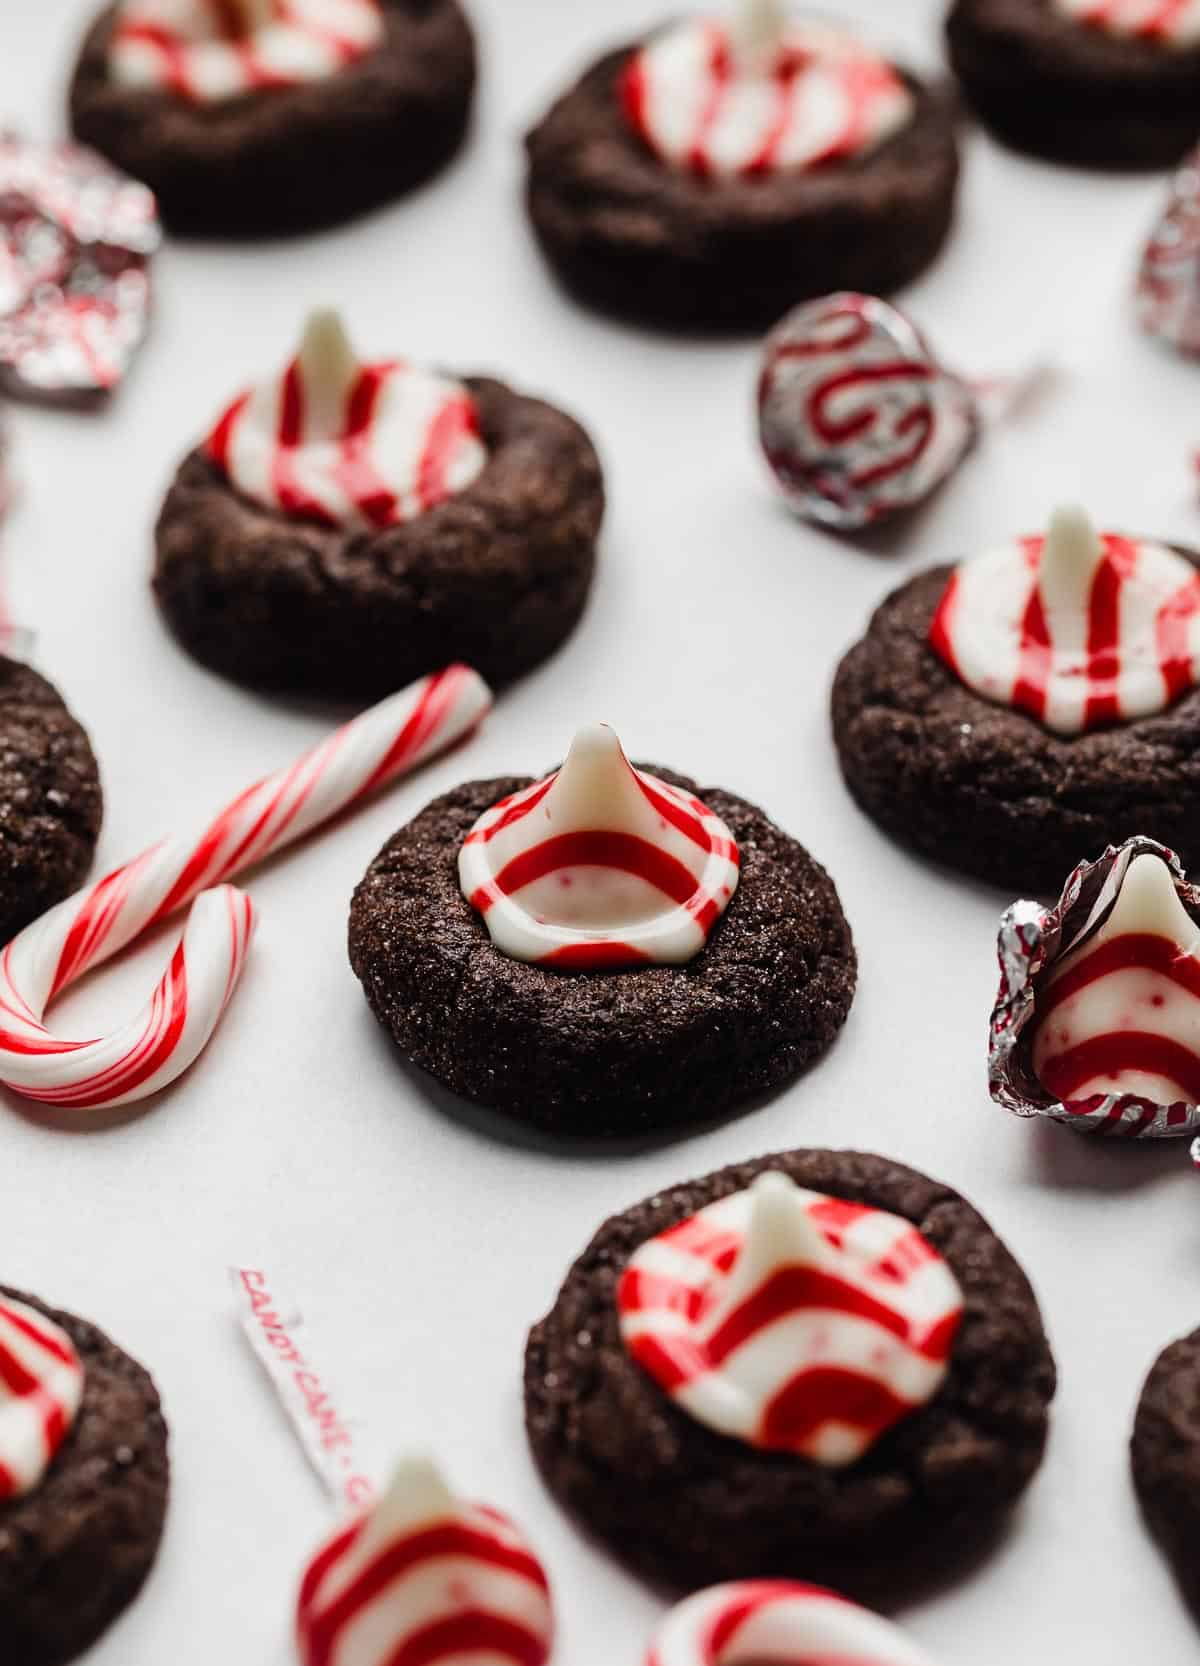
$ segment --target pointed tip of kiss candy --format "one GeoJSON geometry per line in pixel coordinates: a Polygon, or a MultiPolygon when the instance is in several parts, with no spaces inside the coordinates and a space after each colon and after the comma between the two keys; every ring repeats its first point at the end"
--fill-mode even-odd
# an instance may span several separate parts
{"type": "Polygon", "coordinates": [[[1200,929],[1181,902],[1170,868],[1162,858],[1149,851],[1134,858],[1127,869],[1106,925],[1107,936],[1122,933],[1151,934],[1167,938],[1186,954],[1193,954],[1200,950],[1200,929]]]}
{"type": "Polygon", "coordinates": [[[297,358],[308,380],[342,382],[357,366],[358,360],[340,313],[335,308],[317,308],[309,312],[304,325],[297,358]]]}
{"type": "Polygon", "coordinates": [[[366,1540],[370,1541],[386,1539],[416,1524],[449,1516],[457,1510],[458,1502],[436,1463],[427,1455],[418,1453],[404,1457],[394,1466],[387,1487],[367,1510],[366,1540]]]}
{"type": "Polygon", "coordinates": [[[1077,504],[1066,504],[1055,509],[1049,520],[1041,558],[1041,569],[1044,575],[1048,568],[1068,569],[1085,568],[1090,570],[1103,548],[1102,541],[1086,509],[1077,504]]]}
{"type": "Polygon", "coordinates": [[[751,1211],[742,1254],[760,1260],[778,1261],[811,1259],[811,1250],[823,1238],[807,1209],[799,1189],[789,1176],[779,1171],[767,1171],[756,1178],[750,1187],[751,1211]]]}
{"type": "Polygon", "coordinates": [[[730,23],[730,32],[736,48],[751,58],[769,56],[780,47],[786,30],[787,20],[787,8],[783,0],[737,0],[730,23]]]}

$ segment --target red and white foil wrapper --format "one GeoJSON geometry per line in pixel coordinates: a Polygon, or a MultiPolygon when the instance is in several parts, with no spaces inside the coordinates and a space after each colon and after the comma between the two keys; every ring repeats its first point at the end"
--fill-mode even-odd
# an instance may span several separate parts
{"type": "Polygon", "coordinates": [[[797,306],[768,336],[764,346],[756,400],[762,450],[789,506],[802,517],[835,530],[863,529],[922,502],[954,471],[976,439],[981,419],[976,395],[965,381],[939,364],[917,326],[888,302],[865,294],[841,292],[797,306]]]}
{"type": "Polygon", "coordinates": [[[5,133],[0,136],[0,389],[11,395],[66,402],[90,402],[102,399],[122,380],[145,334],[150,304],[149,262],[161,239],[154,196],[145,186],[119,173],[92,151],[69,144],[42,146],[5,133]]]}
{"type": "Polygon", "coordinates": [[[312,1467],[335,1504],[344,1509],[361,1509],[375,1495],[370,1463],[363,1450],[363,1424],[348,1409],[300,1308],[291,1301],[268,1268],[258,1264],[230,1268],[237,1318],[251,1348],[267,1374],[281,1408],[312,1467]]]}
{"type": "Polygon", "coordinates": [[[823,1588],[790,1580],[732,1582],[697,1593],[677,1605],[666,1618],[646,1659],[646,1666],[933,1666],[928,1656],[891,1623],[823,1588]]]}
{"type": "Polygon", "coordinates": [[[1200,146],[1179,167],[1172,178],[1167,201],[1144,248],[1136,281],[1135,298],[1137,315],[1143,328],[1185,354],[1200,355],[1200,146]]]}
{"type": "Polygon", "coordinates": [[[188,1068],[208,1042],[243,970],[255,918],[250,899],[224,881],[303,837],[336,815],[474,731],[491,705],[490,691],[474,671],[457,665],[411,685],[345,725],[292,765],[241,793],[195,840],[165,840],[51,910],[13,939],[0,956],[0,1082],[26,1097],[69,1110],[83,1110],[138,1101],[168,1085],[188,1068]],[[53,1035],[43,1020],[47,1006],[67,987],[195,898],[186,929],[150,1002],[134,1020],[107,1036],[80,1042],[53,1035]]]}
{"type": "MultiPolygon", "coordinates": [[[[1098,861],[1081,863],[1069,878],[1060,899],[1050,908],[1032,901],[1018,901],[1003,915],[999,935],[1000,988],[990,1024],[989,1085],[993,1099],[1019,1116],[1048,1118],[1081,1132],[1132,1138],[1175,1138],[1200,1130],[1200,1105],[1189,1095],[1153,1097],[1142,1091],[1091,1091],[1063,1101],[1046,1088],[1034,1070],[1034,1053],[1040,1020],[1049,1009],[1045,991],[1069,954],[1080,964],[1112,915],[1132,864],[1147,854],[1164,863],[1182,911],[1192,920],[1200,919],[1200,889],[1188,883],[1176,855],[1149,838],[1139,837],[1109,848],[1098,861]]],[[[1113,1023],[1097,1026],[1088,1019],[1078,1034],[1064,1029],[1064,1041],[1094,1050],[1067,1062],[1094,1057],[1100,1069],[1115,1060],[1142,1080],[1144,1070],[1174,1069],[1178,1074],[1200,1073],[1200,1053],[1185,1059],[1188,1015],[1177,1003],[1200,998],[1200,965],[1179,946],[1154,931],[1130,932],[1074,974],[1073,985],[1129,975],[1131,968],[1145,975],[1145,987],[1131,992],[1114,985],[1113,1023]]]]}
{"type": "Polygon", "coordinates": [[[399,1465],[390,1485],[373,1506],[339,1530],[316,1554],[304,1575],[297,1603],[296,1638],[301,1666],[501,1666],[544,1666],[550,1655],[555,1625],[546,1573],[520,1531],[500,1512],[456,1498],[431,1462],[414,1458],[399,1465]]]}
{"type": "Polygon", "coordinates": [[[61,1328],[36,1310],[9,1298],[0,1298],[0,1503],[33,1491],[42,1479],[74,1423],[83,1394],[84,1369],[71,1339],[61,1328]]]}
{"type": "Polygon", "coordinates": [[[744,1191],[725,1198],[638,1247],[622,1276],[617,1297],[622,1338],[632,1357],[691,1417],[722,1434],[759,1448],[792,1452],[833,1468],[856,1462],[893,1425],[934,1397],[944,1380],[962,1311],[962,1292],[945,1262],[910,1222],[882,1211],[801,1189],[782,1173],[767,1172],[744,1191]]]}
{"type": "Polygon", "coordinates": [[[475,403],[464,384],[401,361],[366,363],[357,357],[336,312],[319,311],[309,316],[299,350],[282,373],[240,394],[223,413],[204,443],[207,454],[237,489],[260,504],[329,525],[385,528],[414,519],[462,490],[480,474],[487,462],[475,403]]]}

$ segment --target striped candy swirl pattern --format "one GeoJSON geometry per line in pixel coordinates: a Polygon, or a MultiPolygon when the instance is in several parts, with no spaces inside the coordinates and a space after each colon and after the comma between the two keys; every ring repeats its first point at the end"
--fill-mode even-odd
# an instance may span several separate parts
{"type": "Polygon", "coordinates": [[[297,1643],[302,1666],[457,1666],[470,1660],[488,1666],[543,1666],[550,1653],[554,1627],[548,1583],[543,1568],[518,1530],[497,1511],[456,1500],[432,1465],[419,1460],[401,1465],[387,1493],[367,1513],[340,1530],[315,1557],[304,1575],[297,1606],[297,1643]]]}
{"type": "Polygon", "coordinates": [[[0,1501],[24,1495],[37,1487],[74,1422],[84,1392],[84,1370],[73,1344],[63,1330],[36,1310],[8,1298],[0,1298],[0,1501]]]}
{"type": "Polygon", "coordinates": [[[1200,575],[1188,560],[1166,546],[1113,534],[1098,535],[1081,509],[1058,510],[1045,537],[1029,537],[958,566],[949,583],[930,627],[930,645],[963,683],[985,698],[1025,712],[1055,732],[1067,735],[1160,713],[1200,681],[1200,575]]]}
{"type": "Polygon", "coordinates": [[[378,0],[124,0],[119,7],[108,52],[112,78],[128,87],[160,89],[192,103],[216,102],[248,93],[266,92],[328,78],[381,45],[386,31],[378,0]]]}
{"type": "Polygon", "coordinates": [[[621,1333],[631,1355],[690,1416],[719,1432],[760,1448],[790,1451],[834,1468],[857,1461],[893,1424],[934,1397],[944,1379],[962,1311],[961,1290],[945,1262],[910,1222],[884,1212],[803,1190],[779,1172],[761,1175],[750,1189],[721,1200],[641,1246],[630,1259],[617,1291],[621,1333]]]}
{"type": "Polygon", "coordinates": [[[621,98],[629,123],[661,160],[705,178],[754,177],[807,168],[858,156],[875,148],[911,120],[914,100],[896,71],[847,32],[817,24],[756,26],[693,18],[663,32],[634,53],[621,75],[621,98]]]}
{"type": "Polygon", "coordinates": [[[679,964],[696,957],[732,897],[738,881],[738,849],[727,827],[698,798],[632,767],[611,727],[600,723],[577,733],[561,771],[493,805],[472,827],[459,853],[460,887],[472,906],[481,913],[495,945],[509,957],[568,970],[610,969],[655,963],[679,964]]]}
{"type": "Polygon", "coordinates": [[[384,528],[412,520],[468,486],[484,468],[487,459],[474,402],[462,384],[399,361],[368,364],[357,359],[336,313],[321,311],[309,317],[299,352],[281,376],[242,393],[223,413],[204,444],[207,455],[239,490],[258,503],[328,525],[384,528]]]}
{"type": "Polygon", "coordinates": [[[803,1583],[786,1581],[745,1581],[718,1586],[690,1597],[670,1611],[647,1658],[646,1666],[789,1666],[933,1666],[928,1657],[890,1623],[827,1590],[803,1583]]]}
{"type": "Polygon", "coordinates": [[[1200,0],[1053,0],[1057,10],[1073,20],[1121,37],[1130,37],[1174,47],[1194,46],[1200,39],[1200,0]]]}

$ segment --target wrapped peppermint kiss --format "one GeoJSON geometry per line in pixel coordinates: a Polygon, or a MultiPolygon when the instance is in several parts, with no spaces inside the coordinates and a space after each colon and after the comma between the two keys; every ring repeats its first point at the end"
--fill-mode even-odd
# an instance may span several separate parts
{"type": "Polygon", "coordinates": [[[694,17],[670,27],[633,54],[622,75],[621,94],[628,121],[663,162],[699,175],[724,178],[765,176],[867,154],[911,121],[916,103],[898,72],[851,34],[823,23],[791,21],[777,0],[744,0],[729,19],[694,17]]]}
{"type": "Polygon", "coordinates": [[[494,944],[509,957],[574,970],[688,962],[699,953],[738,885],[738,851],[726,825],[694,796],[632,767],[611,727],[599,724],[580,730],[560,771],[491,807],[473,826],[459,853],[459,876],[463,894],[482,915],[494,944]]]}
{"type": "Polygon", "coordinates": [[[123,0],[118,7],[108,57],[113,80],[128,87],[164,89],[193,102],[210,103],[244,94],[326,79],[384,42],[385,26],[379,0],[289,0],[285,7],[272,0],[123,0]]]}
{"type": "Polygon", "coordinates": [[[1200,354],[1200,149],[1196,149],[1174,174],[1166,204],[1143,251],[1135,292],[1138,318],[1145,329],[1185,354],[1200,354]]]}
{"type": "Polygon", "coordinates": [[[1058,734],[1069,735],[1162,712],[1200,680],[1200,575],[1190,561],[1166,545],[1110,533],[1097,534],[1083,509],[1057,510],[1045,538],[1021,538],[957,567],[930,628],[930,644],[962,682],[986,699],[1024,711],[1058,734]]]}
{"type": "Polygon", "coordinates": [[[40,1313],[18,1301],[0,1297],[0,1501],[25,1495],[38,1485],[74,1423],[83,1394],[84,1370],[76,1350],[66,1332],[40,1313]]]}
{"type": "Polygon", "coordinates": [[[910,1222],[888,1213],[801,1189],[782,1173],[767,1172],[747,1190],[725,1198],[639,1247],[628,1263],[618,1291],[621,1335],[633,1358],[693,1417],[718,1432],[760,1448],[793,1452],[832,1468],[854,1463],[897,1421],[933,1398],[945,1378],[962,1310],[962,1293],[948,1266],[910,1222]]]}
{"type": "Polygon", "coordinates": [[[429,1461],[411,1460],[400,1465],[387,1492],[366,1513],[340,1530],[316,1555],[303,1578],[297,1606],[297,1643],[302,1666],[452,1666],[468,1661],[506,1666],[544,1666],[551,1649],[554,1627],[548,1583],[543,1568],[518,1530],[497,1511],[458,1500],[429,1461]]]}
{"type": "Polygon", "coordinates": [[[308,319],[298,354],[280,375],[241,394],[223,414],[205,443],[208,456],[237,489],[258,503],[328,525],[386,527],[411,520],[471,484],[488,461],[473,400],[463,384],[399,361],[368,363],[358,360],[336,313],[319,310],[308,319]]]}
{"type": "Polygon", "coordinates": [[[797,1582],[752,1580],[721,1585],[695,1594],[676,1606],[661,1627],[645,1666],[931,1666],[930,1660],[891,1623],[823,1588],[797,1582]]]}
{"type": "Polygon", "coordinates": [[[1136,838],[1077,868],[1053,908],[1020,901],[1005,913],[999,934],[1000,990],[991,1021],[989,1076],[993,1099],[1023,1117],[1048,1117],[1081,1131],[1135,1137],[1175,1137],[1200,1129],[1200,892],[1187,882],[1175,855],[1150,839],[1136,838]]]}
{"type": "Polygon", "coordinates": [[[117,172],[93,152],[73,145],[42,146],[0,133],[0,389],[11,395],[68,402],[92,402],[103,398],[120,382],[145,334],[150,302],[149,259],[161,241],[154,196],[142,185],[117,172]]]}
{"type": "Polygon", "coordinates": [[[804,518],[837,530],[858,530],[921,503],[958,466],[975,439],[981,417],[969,385],[938,363],[921,333],[904,314],[882,299],[852,292],[841,292],[798,306],[769,334],[764,345],[757,399],[760,441],[765,455],[790,507],[804,518]]]}

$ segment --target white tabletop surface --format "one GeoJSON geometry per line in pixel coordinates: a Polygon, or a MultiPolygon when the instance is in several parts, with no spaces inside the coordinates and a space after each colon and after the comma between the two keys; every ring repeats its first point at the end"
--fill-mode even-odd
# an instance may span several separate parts
{"type": "MultiPolygon", "coordinates": [[[[250,969],[210,1051],[190,1076],[136,1117],[74,1132],[0,1101],[1,1277],[98,1321],[154,1371],[171,1423],[175,1483],[162,1556],[141,1599],[91,1656],[95,1666],[210,1666],[213,1660],[285,1666],[293,1587],[331,1513],[231,1321],[226,1265],[261,1258],[300,1298],[369,1427],[378,1462],[412,1446],[437,1452],[461,1488],[514,1512],[544,1555],[557,1593],[563,1666],[639,1663],[662,1605],[577,1535],[539,1485],[523,1442],[519,1383],[523,1338],[598,1221],[658,1187],[735,1159],[799,1144],[851,1145],[902,1158],[962,1188],[1005,1236],[1034,1279],[1062,1373],[1048,1458],[1002,1547],[975,1575],[905,1614],[912,1633],[944,1666],[1011,1666],[1012,1661],[1192,1663],[1197,1639],[1136,1513],[1125,1454],[1136,1393],[1157,1350],[1200,1318],[1200,1197],[1184,1144],[1124,1150],[1018,1122],[988,1101],[983,1055],[1001,894],[938,873],[889,843],[851,804],[836,771],[826,708],[832,668],[882,594],[919,566],[1037,526],[1058,499],[1084,497],[1102,522],[1188,540],[1200,532],[1190,455],[1200,438],[1199,373],[1137,336],[1126,301],[1131,270],[1163,180],[1092,177],[1014,158],[972,135],[957,229],[943,259],[905,298],[945,354],[978,374],[1007,368],[1050,346],[1063,369],[1055,393],[987,441],[925,514],[871,549],[836,541],[790,519],[769,491],[750,436],[755,347],[657,340],[580,312],[553,288],[521,215],[522,132],[572,70],[661,15],[657,0],[475,0],[484,67],[478,125],[462,161],[417,197],[339,233],[261,248],[167,246],[159,259],[153,338],[109,412],[87,416],[14,408],[10,424],[25,495],[2,540],[15,612],[38,631],[36,656],[92,732],[108,795],[100,863],[116,863],[164,831],[186,831],[249,781],[318,738],[335,715],[256,698],[206,673],[175,648],[156,615],[147,584],[153,516],[173,465],[247,374],[281,362],[309,305],[337,302],[365,348],[497,372],[576,411],[603,451],[611,499],[594,599],[571,644],[504,699],[480,738],[264,873],[251,887],[263,918],[250,969]],[[648,1152],[599,1155],[540,1146],[436,1096],[400,1068],[347,966],[347,899],[371,856],[398,823],[463,776],[540,770],[560,755],[576,722],[610,719],[631,749],[756,799],[832,868],[861,951],[861,987],[843,1038],[810,1076],[740,1121],[648,1152]]],[[[0,115],[41,136],[58,132],[65,80],[88,0],[6,5],[0,28],[0,115]]],[[[128,1016],[157,974],[161,941],[59,1006],[65,1031],[128,1016]]],[[[845,6],[931,68],[938,60],[938,5],[923,0],[845,6]]]]}

